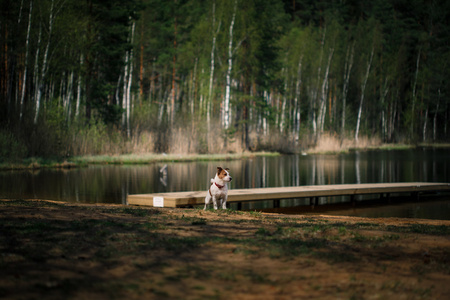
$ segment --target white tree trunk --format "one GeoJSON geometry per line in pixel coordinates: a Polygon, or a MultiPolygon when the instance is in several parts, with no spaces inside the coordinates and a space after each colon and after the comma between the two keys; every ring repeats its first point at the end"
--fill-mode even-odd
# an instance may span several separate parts
{"type": "Polygon", "coordinates": [[[66,117],[68,122],[70,122],[71,114],[71,101],[73,93],[73,86],[74,76],[74,72],[73,69],[70,73],[70,77],[68,79],[67,87],[64,99],[64,107],[66,111],[66,117]]]}
{"type": "Polygon", "coordinates": [[[397,112],[397,105],[398,93],[398,89],[396,95],[395,93],[394,102],[390,110],[390,112],[388,124],[388,141],[391,141],[395,126],[395,120],[397,112]]]}
{"type": "Polygon", "coordinates": [[[300,57],[297,72],[297,77],[295,93],[294,104],[295,113],[294,118],[294,124],[295,136],[297,139],[299,134],[300,128],[301,117],[300,100],[301,88],[302,78],[301,80],[302,65],[303,53],[300,57]]]}
{"type": "Polygon", "coordinates": [[[317,123],[319,130],[319,136],[323,131],[324,127],[324,123],[326,111],[326,99],[328,92],[328,81],[329,73],[332,57],[334,52],[334,48],[330,48],[328,60],[327,65],[321,87],[320,102],[319,113],[317,123]]]}
{"type": "Polygon", "coordinates": [[[32,7],[33,1],[31,0],[30,3],[29,19],[28,24],[26,42],[25,56],[24,67],[24,71],[22,83],[22,91],[20,101],[20,120],[22,120],[23,112],[23,107],[25,95],[28,64],[29,43],[30,31],[31,27],[32,7]]]}
{"type": "Polygon", "coordinates": [[[341,129],[343,135],[345,129],[346,115],[346,103],[348,92],[350,76],[352,68],[354,55],[354,43],[352,43],[351,50],[350,49],[350,45],[347,49],[344,72],[344,80],[342,94],[342,118],[341,129]]]}
{"type": "Polygon", "coordinates": [[[125,55],[125,60],[123,80],[123,84],[122,103],[122,107],[123,111],[122,118],[122,127],[126,129],[126,120],[127,120],[126,116],[126,112],[128,104],[127,105],[128,99],[127,88],[128,72],[129,62],[128,64],[129,58],[129,52],[127,51],[125,55]]]}
{"type": "MultiPolygon", "coordinates": [[[[37,124],[38,116],[39,116],[40,104],[41,99],[43,90],[43,86],[46,75],[47,69],[47,65],[48,55],[50,44],[52,33],[54,18],[54,0],[52,0],[50,9],[49,22],[48,34],[48,38],[44,54],[42,66],[40,76],[39,83],[36,88],[37,88],[36,107],[36,111],[34,120],[34,124],[37,124]]],[[[38,46],[39,48],[39,43],[38,46]]]]}
{"type": "Polygon", "coordinates": [[[21,0],[20,8],[19,10],[18,23],[20,26],[22,13],[23,6],[23,2],[25,1],[21,0]]]}
{"type": "MultiPolygon", "coordinates": [[[[75,117],[77,118],[79,114],[79,110],[81,99],[81,87],[82,81],[81,70],[78,75],[77,86],[77,97],[76,104],[75,117]]],[[[80,54],[80,69],[83,65],[83,61],[84,59],[83,54],[80,54]]]]}
{"type": "MultiPolygon", "coordinates": [[[[40,48],[39,46],[41,42],[42,31],[42,27],[40,23],[39,29],[38,40],[36,50],[34,66],[34,72],[33,70],[34,78],[34,85],[35,87],[39,87],[40,83],[39,70],[39,64],[40,48]]],[[[34,99],[36,102],[38,92],[38,88],[36,88],[34,92],[34,99]]]]}
{"type": "Polygon", "coordinates": [[[358,113],[356,129],[355,134],[355,139],[357,143],[358,141],[359,133],[361,118],[363,104],[366,86],[370,71],[372,61],[374,53],[374,46],[373,46],[367,67],[365,75],[363,82],[361,86],[361,95],[359,108],[358,113]]]}
{"type": "Polygon", "coordinates": [[[209,140],[211,128],[211,118],[210,116],[211,112],[212,95],[214,79],[215,63],[215,57],[216,39],[217,35],[220,31],[220,21],[216,32],[214,32],[215,28],[215,0],[213,3],[212,12],[213,16],[212,21],[213,39],[212,41],[210,69],[209,88],[208,98],[206,106],[207,124],[207,137],[208,141],[207,144],[209,149],[209,140]]]}
{"type": "Polygon", "coordinates": [[[417,57],[416,64],[416,68],[415,77],[413,85],[412,105],[411,118],[411,136],[413,135],[414,131],[414,123],[415,115],[414,110],[415,112],[416,93],[417,80],[418,76],[420,60],[421,50],[421,48],[420,47],[417,57]]]}
{"type": "MultiPolygon", "coordinates": [[[[128,138],[130,134],[129,130],[129,121],[131,105],[130,96],[131,89],[132,71],[132,63],[133,47],[130,51],[126,51],[124,61],[125,65],[124,66],[123,85],[122,106],[123,111],[122,118],[122,127],[125,128],[128,138]]],[[[130,35],[127,41],[131,43],[133,42],[135,22],[133,22],[132,25],[130,35]]]]}
{"type": "Polygon", "coordinates": [[[194,68],[192,78],[190,98],[190,105],[191,109],[192,123],[194,126],[194,122],[195,104],[196,89],[197,79],[197,75],[198,57],[196,57],[195,60],[194,68]]]}
{"type": "Polygon", "coordinates": [[[235,20],[237,5],[237,0],[235,0],[233,13],[229,31],[229,36],[228,59],[228,68],[226,74],[226,85],[224,102],[223,107],[223,126],[225,129],[229,129],[230,117],[230,104],[231,82],[231,74],[233,62],[233,57],[232,59],[233,51],[233,32],[235,20]]]}
{"type": "MultiPolygon", "coordinates": [[[[317,129],[316,110],[318,99],[319,93],[319,89],[321,73],[321,69],[323,57],[325,39],[326,35],[326,26],[323,31],[323,34],[321,44],[320,55],[317,74],[317,80],[316,85],[312,94],[312,108],[313,130],[314,136],[317,140],[318,135],[317,134],[317,129]]],[[[320,128],[320,123],[319,126],[320,128]]]]}
{"type": "Polygon", "coordinates": [[[426,137],[427,124],[428,118],[428,110],[429,112],[428,106],[427,106],[424,119],[423,132],[423,140],[425,143],[426,137]]]}
{"type": "Polygon", "coordinates": [[[382,108],[382,118],[381,122],[382,126],[382,131],[383,139],[385,139],[387,131],[387,126],[385,118],[385,101],[387,94],[389,90],[388,82],[388,78],[386,76],[385,81],[380,93],[380,100],[382,108]]]}
{"type": "Polygon", "coordinates": [[[444,116],[444,136],[447,136],[447,132],[448,116],[448,112],[446,109],[444,116]]]}
{"type": "Polygon", "coordinates": [[[286,95],[283,95],[282,108],[281,115],[280,128],[280,132],[283,133],[284,131],[285,123],[286,115],[285,117],[286,111],[286,101],[287,103],[286,95]]]}
{"type": "MultiPolygon", "coordinates": [[[[268,129],[267,122],[266,113],[267,112],[263,111],[262,123],[263,129],[263,135],[266,136],[268,135],[268,129]]],[[[271,103],[270,102],[270,94],[266,91],[264,91],[264,99],[265,99],[267,104],[271,103]]]]}
{"type": "Polygon", "coordinates": [[[437,140],[436,139],[436,134],[437,120],[437,116],[439,109],[439,105],[440,103],[441,91],[439,87],[438,92],[438,98],[437,105],[433,120],[433,141],[437,140]]]}
{"type": "MultiPolygon", "coordinates": [[[[283,74],[284,73],[285,74],[284,78],[285,76],[284,90],[285,92],[282,97],[281,117],[281,122],[280,120],[279,127],[280,133],[283,133],[285,125],[285,123],[286,115],[285,117],[286,111],[286,101],[287,103],[286,94],[288,86],[288,76],[285,68],[283,68],[282,73],[283,74]]],[[[277,116],[277,125],[278,123],[278,114],[277,116]]]]}
{"type": "Polygon", "coordinates": [[[127,129],[127,133],[128,139],[131,135],[130,128],[130,119],[132,106],[131,103],[131,89],[132,83],[133,63],[133,46],[135,26],[135,22],[133,21],[132,25],[131,34],[131,44],[132,46],[130,52],[130,56],[129,60],[130,68],[128,76],[127,84],[127,104],[126,119],[127,117],[126,123],[127,129]]]}

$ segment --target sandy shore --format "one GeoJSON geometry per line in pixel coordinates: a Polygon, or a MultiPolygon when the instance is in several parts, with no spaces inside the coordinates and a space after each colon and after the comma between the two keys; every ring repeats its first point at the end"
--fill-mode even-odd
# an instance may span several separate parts
{"type": "Polygon", "coordinates": [[[181,209],[129,207],[117,205],[95,205],[66,203],[38,200],[0,200],[0,298],[15,299],[124,299],[298,299],[302,298],[333,299],[448,299],[450,289],[450,221],[393,218],[376,219],[335,216],[298,216],[229,211],[204,211],[196,209],[181,209]]]}

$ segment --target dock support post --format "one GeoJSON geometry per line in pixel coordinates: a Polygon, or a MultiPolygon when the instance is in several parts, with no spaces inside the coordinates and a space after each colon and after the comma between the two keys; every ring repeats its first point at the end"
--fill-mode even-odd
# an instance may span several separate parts
{"type": "Polygon", "coordinates": [[[275,199],[273,202],[273,207],[275,208],[279,208],[280,206],[280,200],[279,199],[275,199]]]}
{"type": "Polygon", "coordinates": [[[319,197],[310,197],[310,206],[312,206],[313,207],[318,205],[319,203],[319,197]]]}
{"type": "Polygon", "coordinates": [[[412,191],[411,196],[414,200],[418,201],[420,197],[419,198],[419,193],[417,192],[413,192],[412,191]]]}
{"type": "Polygon", "coordinates": [[[242,210],[242,202],[238,202],[237,205],[237,210],[242,210]]]}
{"type": "Polygon", "coordinates": [[[390,193],[381,193],[380,196],[380,200],[382,201],[386,200],[387,203],[391,203],[390,198],[390,193]]]}
{"type": "Polygon", "coordinates": [[[355,195],[351,195],[350,198],[352,205],[355,206],[356,204],[356,200],[355,195]]]}

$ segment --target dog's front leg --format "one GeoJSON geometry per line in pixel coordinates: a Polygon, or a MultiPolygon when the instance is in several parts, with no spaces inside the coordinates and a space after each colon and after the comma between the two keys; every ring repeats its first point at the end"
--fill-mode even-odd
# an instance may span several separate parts
{"type": "Polygon", "coordinates": [[[222,209],[226,209],[227,196],[225,196],[222,201],[222,209]]]}
{"type": "Polygon", "coordinates": [[[216,196],[212,196],[212,198],[215,211],[216,210],[218,209],[217,199],[216,196]]]}
{"type": "Polygon", "coordinates": [[[211,196],[209,195],[208,194],[205,198],[205,205],[204,210],[206,210],[209,203],[211,199],[211,196]]]}

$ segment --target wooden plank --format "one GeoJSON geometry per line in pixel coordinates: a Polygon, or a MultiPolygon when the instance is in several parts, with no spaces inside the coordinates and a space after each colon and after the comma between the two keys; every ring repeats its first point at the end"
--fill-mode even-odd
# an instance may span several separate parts
{"type": "MultiPolygon", "coordinates": [[[[269,200],[297,198],[335,196],[373,194],[380,194],[403,193],[408,192],[413,193],[439,191],[450,191],[450,183],[435,183],[413,182],[411,183],[386,183],[362,184],[315,185],[311,186],[285,187],[246,189],[231,189],[228,193],[228,202],[239,202],[269,200]]],[[[128,195],[128,204],[154,206],[154,198],[160,202],[162,197],[164,207],[176,207],[203,204],[207,191],[191,191],[187,192],[178,192],[164,193],[146,194],[128,195]]]]}

